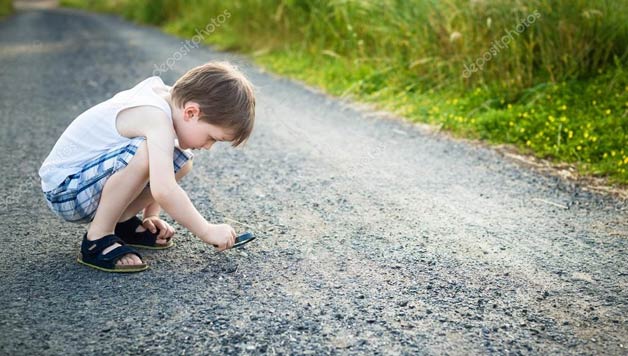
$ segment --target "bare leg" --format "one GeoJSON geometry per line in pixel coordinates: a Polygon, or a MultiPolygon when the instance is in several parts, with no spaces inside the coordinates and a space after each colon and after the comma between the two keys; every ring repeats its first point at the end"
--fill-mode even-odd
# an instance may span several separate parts
{"type": "MultiPolygon", "coordinates": [[[[116,224],[127,206],[138,197],[147,183],[149,174],[148,155],[146,142],[144,140],[138,148],[136,153],[127,166],[110,176],[104,186],[97,210],[94,218],[88,228],[87,239],[93,241],[113,233],[116,224]]],[[[142,262],[137,255],[131,254],[127,254],[117,261],[116,265],[128,265],[141,264],[142,262]]],[[[103,251],[103,255],[107,253],[120,245],[116,243],[103,251]]]]}
{"type": "MultiPolygon", "coordinates": [[[[150,204],[154,202],[151,192],[149,187],[145,187],[137,197],[129,204],[124,212],[118,221],[119,222],[125,221],[136,215],[150,204]]],[[[178,182],[191,171],[194,162],[190,160],[175,174],[175,178],[177,182],[178,182]]],[[[168,242],[164,239],[158,239],[156,242],[159,244],[164,244],[168,242]]],[[[141,225],[135,230],[140,233],[146,229],[141,225]]]]}
{"type": "MultiPolygon", "coordinates": [[[[135,200],[130,203],[127,207],[124,212],[120,217],[119,222],[125,221],[136,215],[145,208],[145,207],[154,202],[150,189],[147,187],[145,187],[135,200]]],[[[193,162],[194,161],[190,160],[175,174],[175,178],[177,182],[178,182],[192,170],[193,162]]]]}

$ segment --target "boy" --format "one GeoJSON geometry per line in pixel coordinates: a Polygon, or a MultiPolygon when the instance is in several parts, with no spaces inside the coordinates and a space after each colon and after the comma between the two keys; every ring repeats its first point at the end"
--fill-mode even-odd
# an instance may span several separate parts
{"type": "Polygon", "coordinates": [[[67,221],[79,223],[89,223],[87,231],[84,235],[78,262],[97,269],[110,272],[139,272],[148,268],[134,247],[161,249],[172,247],[173,228],[158,217],[162,208],[175,220],[205,242],[213,245],[220,251],[233,247],[236,235],[234,229],[226,224],[211,224],[201,216],[177,182],[192,169],[192,149],[209,149],[217,141],[229,141],[235,147],[246,141],[252,132],[255,114],[255,99],[252,85],[236,68],[225,62],[209,63],[191,69],[177,80],[173,87],[166,86],[159,77],[151,77],[80,114],[63,133],[42,165],[39,172],[46,201],[55,214],[67,221]],[[143,221],[136,216],[142,210],[143,221]]]}

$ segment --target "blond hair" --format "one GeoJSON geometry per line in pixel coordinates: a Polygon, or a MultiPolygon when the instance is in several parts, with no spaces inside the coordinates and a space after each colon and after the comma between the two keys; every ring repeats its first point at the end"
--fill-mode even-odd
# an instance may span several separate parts
{"type": "Polygon", "coordinates": [[[193,68],[180,77],[173,86],[171,94],[174,104],[179,107],[183,107],[189,100],[198,103],[200,107],[200,119],[211,124],[233,131],[234,135],[232,146],[237,146],[246,141],[253,130],[255,115],[255,99],[253,87],[246,77],[234,66],[227,62],[210,62],[193,68]]]}

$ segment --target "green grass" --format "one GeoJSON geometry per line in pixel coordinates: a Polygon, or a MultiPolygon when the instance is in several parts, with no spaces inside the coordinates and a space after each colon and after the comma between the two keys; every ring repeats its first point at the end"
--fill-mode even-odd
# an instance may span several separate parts
{"type": "Polygon", "coordinates": [[[13,10],[12,0],[0,0],[0,18],[1,18],[10,14],[14,11],[13,10]]]}
{"type": "Polygon", "coordinates": [[[527,2],[467,0],[391,0],[373,1],[339,0],[315,1],[293,0],[190,1],[174,0],[65,0],[65,4],[103,11],[120,13],[130,20],[162,26],[167,32],[187,38],[226,10],[231,16],[214,32],[205,38],[206,43],[249,54],[260,64],[275,72],[301,80],[333,94],[371,103],[412,120],[439,125],[456,135],[515,145],[524,152],[555,161],[576,164],[582,173],[608,178],[611,183],[628,184],[628,74],[624,69],[628,63],[628,2],[604,0],[531,0],[527,2]],[[467,78],[462,72],[488,52],[492,55],[482,68],[467,78]],[[491,52],[508,30],[514,35],[506,47],[502,46],[496,54],[491,52]],[[536,12],[534,17],[518,33],[516,26],[536,12]]]}

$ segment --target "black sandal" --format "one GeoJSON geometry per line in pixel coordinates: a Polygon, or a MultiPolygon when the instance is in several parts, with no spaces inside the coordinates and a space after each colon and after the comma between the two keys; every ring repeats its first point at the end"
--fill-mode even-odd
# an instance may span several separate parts
{"type": "Polygon", "coordinates": [[[169,239],[171,238],[166,238],[167,244],[158,244],[156,243],[159,230],[155,235],[147,229],[141,232],[135,232],[138,226],[142,225],[142,220],[135,216],[126,221],[118,223],[115,227],[115,234],[121,238],[127,245],[139,248],[158,250],[170,248],[174,246],[174,242],[169,239]]]}
{"type": "Polygon", "coordinates": [[[148,265],[144,263],[137,265],[116,265],[117,261],[127,254],[135,254],[142,260],[141,256],[135,249],[126,245],[117,235],[109,235],[94,241],[87,240],[87,233],[85,233],[81,246],[81,250],[77,259],[79,263],[83,264],[96,269],[108,272],[139,272],[148,269],[148,265]],[[123,245],[117,247],[103,255],[102,251],[116,243],[123,245]]]}

